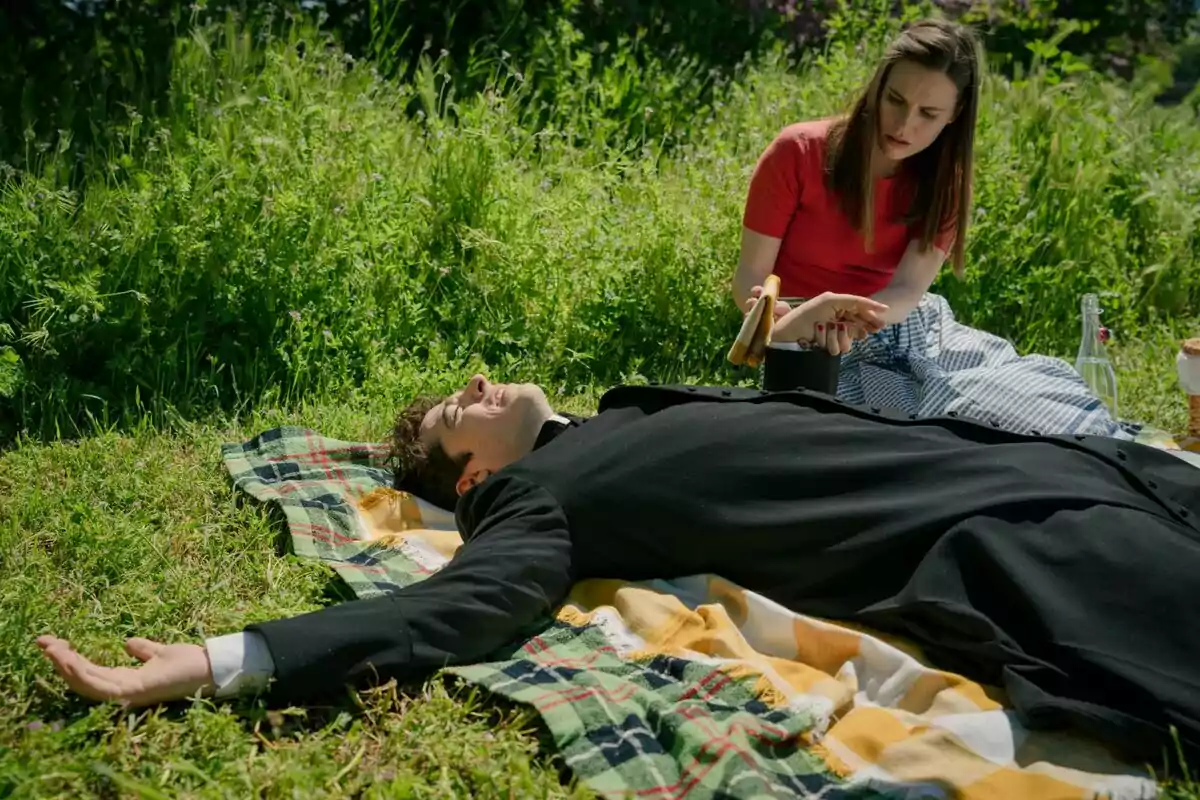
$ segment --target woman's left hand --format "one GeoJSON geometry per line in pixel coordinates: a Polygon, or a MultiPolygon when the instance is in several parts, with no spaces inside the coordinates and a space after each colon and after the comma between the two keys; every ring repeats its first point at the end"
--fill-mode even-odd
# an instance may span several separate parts
{"type": "Polygon", "coordinates": [[[849,352],[854,342],[886,327],[882,315],[887,309],[886,305],[864,297],[827,292],[803,303],[778,320],[772,333],[772,338],[779,341],[793,341],[825,349],[832,355],[840,355],[849,352]]]}
{"type": "Polygon", "coordinates": [[[810,346],[827,350],[832,355],[841,355],[847,353],[851,350],[854,341],[865,338],[865,334],[860,326],[850,325],[844,322],[836,322],[827,324],[817,324],[814,339],[808,342],[801,342],[810,346]]]}

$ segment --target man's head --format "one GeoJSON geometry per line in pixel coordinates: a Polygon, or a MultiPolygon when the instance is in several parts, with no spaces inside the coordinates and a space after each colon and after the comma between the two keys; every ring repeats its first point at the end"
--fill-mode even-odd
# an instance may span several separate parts
{"type": "Polygon", "coordinates": [[[459,390],[444,398],[422,397],[415,400],[398,416],[392,438],[392,452],[395,463],[395,485],[443,508],[452,509],[458,496],[531,451],[542,427],[553,413],[542,389],[534,384],[492,384],[483,375],[475,375],[459,390]]]}

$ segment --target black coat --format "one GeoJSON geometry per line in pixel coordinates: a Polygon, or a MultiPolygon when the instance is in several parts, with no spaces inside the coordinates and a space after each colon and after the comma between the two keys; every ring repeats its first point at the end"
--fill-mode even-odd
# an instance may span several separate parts
{"type": "Polygon", "coordinates": [[[824,394],[679,387],[620,387],[605,394],[597,416],[563,433],[462,496],[455,512],[465,545],[435,575],[387,597],[344,603],[311,614],[252,626],[265,637],[276,666],[277,691],[291,700],[341,681],[420,677],[441,666],[480,660],[559,605],[577,580],[599,578],[638,580],[714,572],[804,614],[859,623],[915,640],[938,667],[1004,688],[1027,727],[1075,725],[1157,761],[1172,724],[1192,748],[1200,742],[1200,471],[1167,453],[1114,439],[1078,436],[1024,436],[958,418],[917,419],[843,403],[824,394]]]}

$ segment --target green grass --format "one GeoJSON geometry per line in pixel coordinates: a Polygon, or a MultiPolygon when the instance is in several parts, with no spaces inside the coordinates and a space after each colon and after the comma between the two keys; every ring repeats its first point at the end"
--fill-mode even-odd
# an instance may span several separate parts
{"type": "MultiPolygon", "coordinates": [[[[346,402],[253,412],[242,419],[179,424],[169,433],[149,427],[50,443],[22,442],[0,456],[0,563],[5,579],[0,584],[0,696],[0,796],[29,797],[248,797],[587,797],[587,791],[559,778],[562,770],[533,716],[437,678],[399,692],[394,685],[352,696],[336,708],[271,709],[253,702],[192,704],[127,714],[107,705],[92,705],[71,697],[34,645],[36,635],[53,632],[107,663],[129,663],[120,646],[127,635],[188,641],[239,629],[250,621],[301,613],[345,596],[331,570],[278,552],[281,531],[259,507],[237,503],[219,461],[218,446],[285,422],[313,426],[331,436],[352,439],[381,438],[409,377],[367,385],[346,402]]],[[[1124,344],[1117,352],[1125,401],[1132,414],[1168,428],[1179,425],[1184,401],[1173,381],[1173,339],[1152,339],[1124,344]]],[[[561,409],[587,413],[595,408],[596,394],[562,399],[561,409]]],[[[1164,797],[1200,799],[1200,784],[1171,784],[1164,797]]],[[[445,385],[455,376],[434,376],[431,383],[445,385]]]]}
{"type": "Polygon", "coordinates": [[[184,641],[235,630],[253,620],[303,612],[341,597],[335,577],[322,565],[276,555],[281,532],[258,507],[238,507],[218,458],[218,445],[285,421],[316,425],[336,436],[372,439],[388,428],[387,393],[378,393],[371,402],[255,414],[244,422],[185,426],[171,435],[150,429],[47,444],[23,443],[0,456],[0,562],[5,578],[0,584],[0,775],[0,797],[170,796],[239,797],[590,797],[559,778],[561,766],[540,740],[535,714],[483,699],[467,688],[435,679],[400,694],[394,685],[350,697],[340,707],[269,710],[259,704],[197,703],[125,714],[111,706],[87,704],[69,695],[33,645],[35,635],[54,631],[100,659],[123,663],[122,640],[133,634],[184,641]]]}
{"type": "MultiPolygon", "coordinates": [[[[542,62],[560,65],[535,87],[518,64],[493,63],[493,90],[455,98],[449,70],[436,62],[409,84],[391,84],[297,29],[289,40],[258,47],[235,28],[199,31],[177,43],[169,112],[159,120],[109,114],[122,147],[92,156],[84,187],[64,187],[53,141],[35,172],[0,171],[0,444],[0,706],[0,797],[306,796],[494,797],[587,796],[565,783],[531,716],[435,680],[403,692],[385,688],[333,708],[268,712],[256,705],[203,704],[127,715],[70,698],[33,645],[34,636],[50,631],[107,660],[124,661],[120,642],[131,634],[189,640],[316,607],[340,596],[328,569],[277,555],[280,533],[259,510],[236,503],[219,464],[217,446],[288,420],[352,439],[381,437],[395,408],[416,390],[446,390],[479,367],[504,380],[536,379],[576,411],[588,410],[603,387],[629,379],[742,381],[722,358],[739,319],[727,296],[747,178],[762,147],[787,122],[830,113],[860,80],[890,23],[853,16],[826,53],[797,67],[770,55],[730,76],[705,76],[633,50],[593,63],[566,25],[543,33],[542,62]]],[[[988,80],[979,137],[978,194],[966,282],[944,276],[937,285],[962,320],[1009,337],[1022,349],[1074,358],[1080,293],[1105,291],[1106,322],[1115,328],[1122,415],[1178,431],[1186,414],[1172,364],[1179,339],[1200,330],[1200,132],[1189,113],[1152,108],[1147,97],[1085,74],[1066,82],[1052,63],[1017,81],[988,80]]],[[[1200,786],[1184,782],[1167,790],[1170,797],[1199,799],[1200,786]]]]}
{"type": "MultiPolygon", "coordinates": [[[[722,357],[739,315],[728,297],[748,176],[764,146],[788,122],[834,113],[862,79],[893,23],[865,9],[821,52],[795,67],[773,53],[745,65],[732,76],[703,77],[712,92],[693,92],[694,64],[671,65],[648,54],[622,51],[600,64],[565,24],[544,33],[543,49],[562,71],[531,78],[509,61],[468,65],[493,76],[488,92],[459,97],[448,64],[434,61],[410,83],[392,84],[301,30],[263,47],[235,28],[198,31],[177,44],[168,114],[156,120],[110,114],[120,147],[93,156],[83,188],[66,188],[54,141],[34,173],[0,169],[0,372],[0,431],[74,435],[95,420],[154,418],[336,395],[408,360],[462,365],[474,358],[509,377],[535,380],[570,393],[639,376],[723,381],[738,378],[722,357]],[[647,119],[646,138],[626,136],[631,118],[647,119]]],[[[1018,80],[986,80],[978,140],[977,199],[964,282],[946,272],[936,285],[964,321],[1011,338],[1021,350],[1074,356],[1080,293],[1105,291],[1106,319],[1121,337],[1163,328],[1182,336],[1181,316],[1200,306],[1200,128],[1189,110],[1154,108],[1149,96],[1084,73],[1068,76],[1053,60],[1018,80]]]]}

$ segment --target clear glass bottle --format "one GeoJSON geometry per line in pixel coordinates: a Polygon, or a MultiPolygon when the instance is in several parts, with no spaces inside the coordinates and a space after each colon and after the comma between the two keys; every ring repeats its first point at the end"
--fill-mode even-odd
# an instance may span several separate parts
{"type": "Polygon", "coordinates": [[[1100,312],[1098,296],[1092,293],[1083,295],[1081,302],[1082,332],[1075,368],[1094,393],[1105,403],[1114,419],[1117,419],[1118,412],[1117,381],[1115,370],[1107,352],[1105,343],[1108,339],[1108,331],[1100,323],[1100,312]]]}

